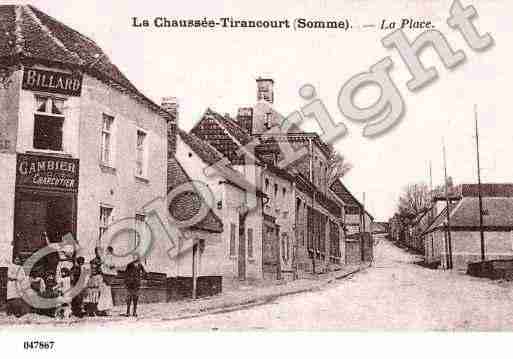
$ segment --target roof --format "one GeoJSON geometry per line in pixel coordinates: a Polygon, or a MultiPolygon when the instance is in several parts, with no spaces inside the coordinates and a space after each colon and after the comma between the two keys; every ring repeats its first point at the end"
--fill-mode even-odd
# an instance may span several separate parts
{"type": "MultiPolygon", "coordinates": [[[[173,198],[169,204],[169,211],[172,217],[179,221],[186,221],[191,219],[198,214],[202,205],[206,206],[207,205],[201,195],[201,194],[196,191],[183,191],[173,198]]],[[[168,161],[168,193],[179,186],[185,183],[191,182],[191,180],[179,162],[174,158],[170,158],[168,161]]],[[[223,231],[223,223],[210,207],[205,217],[198,223],[190,227],[191,229],[204,230],[204,231],[220,233],[223,231]]]]}
{"type": "MultiPolygon", "coordinates": [[[[482,183],[480,186],[481,193],[483,197],[513,197],[513,183],[482,183]]],[[[462,184],[458,186],[458,190],[462,197],[478,197],[479,188],[477,184],[462,184]]]]}
{"type": "Polygon", "coordinates": [[[243,146],[251,142],[253,139],[250,134],[237,123],[229,117],[225,117],[215,112],[210,110],[210,114],[212,114],[228,132],[232,136],[243,146]]]}
{"type": "MultiPolygon", "coordinates": [[[[323,142],[318,134],[314,132],[307,132],[303,131],[298,127],[294,123],[290,128],[287,133],[256,133],[252,135],[261,140],[262,146],[267,146],[268,149],[276,150],[275,144],[281,142],[286,142],[292,144],[292,145],[301,143],[311,139],[323,152],[328,158],[331,152],[330,146],[323,142]]],[[[295,146],[299,147],[298,145],[295,146]]]]}
{"type": "MultiPolygon", "coordinates": [[[[214,167],[223,178],[229,183],[241,189],[246,190],[251,183],[247,182],[242,174],[231,167],[231,165],[222,154],[214,147],[194,134],[192,133],[188,133],[180,129],[177,129],[178,134],[183,141],[197,154],[204,163],[214,167]]],[[[255,194],[260,197],[264,196],[263,192],[256,188],[255,194]]]]}
{"type": "MultiPolygon", "coordinates": [[[[513,229],[513,198],[507,197],[486,197],[482,199],[483,203],[483,227],[492,228],[513,229]]],[[[462,199],[456,204],[451,204],[450,223],[451,228],[465,229],[470,230],[476,230],[480,227],[479,218],[479,199],[474,197],[467,197],[462,199]]],[[[432,223],[424,233],[425,234],[437,229],[446,226],[447,220],[446,214],[447,212],[446,207],[436,216],[432,223]]]]}
{"type": "Polygon", "coordinates": [[[252,141],[252,137],[234,121],[220,115],[214,111],[208,108],[203,115],[201,119],[190,132],[211,145],[225,157],[234,165],[241,165],[245,163],[245,154],[240,152],[240,148],[252,141]]]}
{"type": "Polygon", "coordinates": [[[183,141],[206,163],[210,165],[214,165],[216,163],[223,160],[223,155],[212,146],[195,135],[191,133],[188,133],[180,129],[177,129],[178,134],[183,141]]]}
{"type": "MultiPolygon", "coordinates": [[[[340,179],[337,179],[330,187],[331,190],[348,206],[358,207],[362,207],[360,203],[352,194],[342,182],[340,179]]],[[[369,216],[371,215],[367,212],[369,216]]]]}
{"type": "MultiPolygon", "coordinates": [[[[497,197],[490,197],[486,198],[483,198],[483,225],[489,227],[509,227],[513,226],[513,198],[497,197]]],[[[479,198],[471,197],[462,199],[461,203],[451,215],[451,225],[461,227],[470,226],[472,227],[479,226],[479,198]]]]}
{"type": "Polygon", "coordinates": [[[0,61],[7,63],[16,63],[20,62],[29,65],[35,62],[41,62],[49,65],[81,70],[122,91],[126,91],[165,118],[170,119],[175,118],[141,93],[108,58],[108,57],[94,41],[43,12],[31,5],[0,5],[0,25],[2,33],[0,40],[0,61]]]}

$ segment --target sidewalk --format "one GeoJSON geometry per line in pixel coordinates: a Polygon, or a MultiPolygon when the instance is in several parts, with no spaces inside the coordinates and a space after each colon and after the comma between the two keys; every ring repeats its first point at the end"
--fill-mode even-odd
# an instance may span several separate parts
{"type": "MultiPolygon", "coordinates": [[[[207,298],[166,303],[153,303],[140,305],[137,320],[157,319],[162,320],[176,320],[190,318],[204,315],[234,311],[271,302],[279,297],[320,290],[337,280],[342,279],[369,267],[369,262],[358,265],[349,265],[338,271],[321,274],[311,279],[300,279],[295,281],[266,283],[262,282],[249,284],[244,282],[238,286],[233,285],[219,295],[207,298]]],[[[5,313],[0,313],[0,326],[22,324],[36,325],[41,324],[54,324],[58,326],[80,325],[82,323],[97,323],[130,320],[134,319],[122,316],[127,308],[123,306],[116,306],[109,317],[75,318],[68,320],[61,320],[30,314],[18,319],[11,317],[7,317],[5,313]]]]}

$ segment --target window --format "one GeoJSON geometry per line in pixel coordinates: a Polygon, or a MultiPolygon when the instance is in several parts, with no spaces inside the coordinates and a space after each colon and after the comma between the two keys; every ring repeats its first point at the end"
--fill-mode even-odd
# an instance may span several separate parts
{"type": "Polygon", "coordinates": [[[248,258],[253,258],[253,230],[252,228],[248,228],[248,234],[247,232],[248,240],[248,258]]]}
{"type": "Polygon", "coordinates": [[[282,244],[281,252],[282,256],[282,260],[285,262],[286,261],[285,252],[285,243],[283,238],[282,237],[281,246],[282,244]]]}
{"type": "Polygon", "coordinates": [[[290,258],[289,247],[289,243],[288,236],[285,234],[283,234],[281,244],[282,242],[282,258],[284,262],[288,262],[289,258],[290,258]]]}
{"type": "Polygon", "coordinates": [[[268,178],[265,178],[265,192],[268,193],[269,193],[269,189],[270,183],[268,178]]]}
{"type": "Polygon", "coordinates": [[[137,130],[137,136],[136,159],[136,176],[141,177],[146,177],[146,148],[147,136],[146,132],[141,130],[137,130]]]}
{"type": "Polygon", "coordinates": [[[266,129],[271,129],[272,126],[271,123],[272,114],[273,113],[269,112],[265,114],[265,125],[266,129]]]}
{"type": "Polygon", "coordinates": [[[112,215],[113,209],[112,207],[100,206],[99,230],[99,238],[101,239],[102,236],[106,231],[112,220],[112,215]]]}
{"type": "Polygon", "coordinates": [[[275,183],[274,186],[274,197],[277,198],[278,194],[278,184],[275,183]]]}
{"type": "Polygon", "coordinates": [[[112,166],[113,162],[113,126],[114,118],[103,113],[102,126],[101,151],[101,163],[108,166],[112,166]]]}
{"type": "Polygon", "coordinates": [[[230,232],[229,255],[231,256],[235,256],[235,250],[236,242],[235,244],[236,236],[236,225],[232,223],[230,225],[230,232]]]}
{"type": "Polygon", "coordinates": [[[37,95],[36,98],[36,108],[34,116],[34,126],[33,147],[36,149],[56,151],[63,151],[63,127],[65,118],[64,115],[64,99],[42,96],[37,95]]]}
{"type": "Polygon", "coordinates": [[[287,189],[284,187],[282,190],[282,195],[285,200],[285,198],[287,193],[287,189]]]}
{"type": "Polygon", "coordinates": [[[136,238],[135,244],[136,248],[138,247],[145,234],[145,222],[146,218],[144,214],[136,214],[135,217],[135,225],[136,229],[135,234],[135,240],[136,238]]]}

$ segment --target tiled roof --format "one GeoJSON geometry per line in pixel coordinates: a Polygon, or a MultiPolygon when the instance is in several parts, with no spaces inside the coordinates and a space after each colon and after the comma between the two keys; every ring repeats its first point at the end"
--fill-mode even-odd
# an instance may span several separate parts
{"type": "MultiPolygon", "coordinates": [[[[482,196],[485,197],[513,197],[513,183],[482,183],[480,187],[482,196]]],[[[478,197],[478,184],[462,184],[458,186],[458,191],[462,197],[478,197]]]]}
{"type": "MultiPolygon", "coordinates": [[[[483,201],[483,227],[504,228],[506,229],[513,228],[513,198],[505,197],[486,197],[482,199],[483,201]]],[[[451,204],[450,225],[456,228],[463,229],[476,230],[479,226],[479,202],[478,198],[472,197],[467,197],[462,199],[457,203],[451,204]]],[[[446,211],[445,207],[435,218],[431,224],[426,230],[424,234],[445,226],[447,222],[446,211]]]]}
{"type": "MultiPolygon", "coordinates": [[[[483,225],[489,227],[509,227],[513,226],[513,198],[497,197],[487,197],[483,199],[483,225]]],[[[455,209],[451,215],[451,226],[466,227],[472,227],[479,226],[479,202],[478,198],[472,197],[463,198],[460,205],[455,209]]]]}
{"type": "Polygon", "coordinates": [[[250,142],[252,138],[243,129],[234,122],[218,114],[211,109],[207,109],[201,119],[190,132],[211,145],[217,150],[234,165],[241,165],[245,163],[245,154],[240,152],[241,147],[250,142]]]}
{"type": "Polygon", "coordinates": [[[0,59],[7,63],[20,60],[28,64],[39,61],[53,65],[62,65],[66,67],[77,68],[99,79],[128,93],[144,103],[165,118],[170,119],[174,117],[142,94],[109,59],[97,44],[92,40],[30,5],[0,5],[0,30],[3,34],[0,38],[0,59]]]}
{"type": "MultiPolygon", "coordinates": [[[[195,191],[186,191],[182,192],[172,199],[169,205],[169,211],[172,217],[180,221],[184,221],[192,219],[194,216],[198,214],[202,204],[206,206],[200,194],[195,191]]],[[[168,161],[168,193],[180,185],[192,181],[178,161],[174,158],[170,158],[168,161]]],[[[219,233],[223,232],[223,226],[222,222],[216,214],[209,208],[206,216],[198,223],[190,227],[191,229],[195,229],[219,233]]]]}
{"type": "Polygon", "coordinates": [[[212,146],[195,135],[191,133],[188,133],[180,129],[177,129],[179,135],[182,140],[207,164],[212,165],[218,162],[223,160],[223,155],[212,146]]]}
{"type": "Polygon", "coordinates": [[[221,115],[209,109],[208,108],[207,114],[214,116],[229,133],[232,136],[243,146],[247,144],[253,140],[250,134],[244,129],[240,125],[230,118],[221,115]]]}
{"type": "Polygon", "coordinates": [[[361,207],[361,205],[341,181],[342,180],[338,179],[331,185],[330,189],[348,206],[357,207],[361,207]]]}

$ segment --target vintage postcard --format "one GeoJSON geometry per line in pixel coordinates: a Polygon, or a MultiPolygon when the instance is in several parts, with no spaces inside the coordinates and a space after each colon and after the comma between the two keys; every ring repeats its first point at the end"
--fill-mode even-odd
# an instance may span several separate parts
{"type": "Polygon", "coordinates": [[[329,0],[162,2],[11,0],[0,3],[0,343],[17,333],[30,333],[10,342],[22,352],[55,352],[64,344],[58,335],[99,331],[107,337],[125,330],[136,332],[217,331],[384,332],[393,331],[442,332],[513,331],[513,173],[511,159],[513,126],[508,119],[513,55],[511,44],[513,3],[504,0],[329,0]]]}

